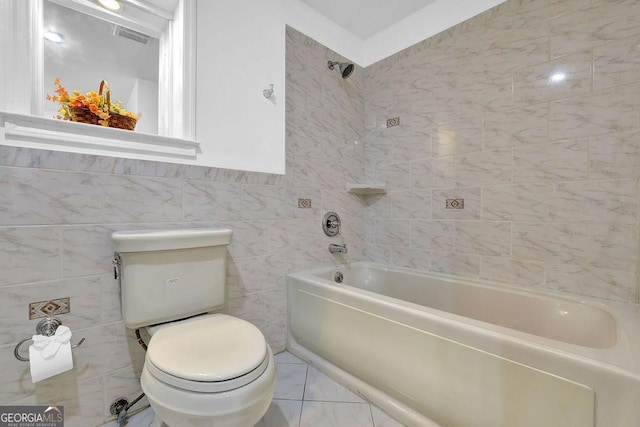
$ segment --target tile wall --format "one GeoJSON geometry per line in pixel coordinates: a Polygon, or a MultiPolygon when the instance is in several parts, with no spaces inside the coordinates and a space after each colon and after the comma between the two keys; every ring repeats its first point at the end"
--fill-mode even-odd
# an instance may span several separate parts
{"type": "Polygon", "coordinates": [[[387,182],[391,192],[366,200],[366,243],[368,256],[376,260],[453,274],[483,278],[622,301],[636,302],[638,253],[638,179],[640,172],[640,25],[640,0],[511,0],[367,68],[365,82],[366,173],[369,180],[387,182]],[[446,199],[464,198],[465,210],[445,210],[446,199]],[[385,128],[386,119],[400,116],[399,127],[385,128]]]}
{"type": "Polygon", "coordinates": [[[227,312],[259,325],[276,352],[285,346],[285,272],[345,260],[329,255],[327,244],[343,240],[350,247],[346,260],[369,259],[450,273],[624,301],[636,301],[638,181],[640,159],[640,0],[509,0],[502,5],[352,75],[347,81],[327,69],[326,62],[343,58],[291,28],[287,29],[286,176],[6,147],[0,147],[0,315],[4,327],[0,332],[0,404],[65,404],[69,426],[96,425],[109,418],[108,406],[117,396],[135,397],[139,391],[138,375],[145,356],[121,321],[118,285],[112,278],[110,234],[113,230],[179,227],[231,227],[235,238],[229,249],[227,312]],[[28,302],[70,296],[72,312],[62,318],[78,338],[87,336],[87,343],[75,352],[75,370],[33,385],[26,364],[13,359],[14,343],[33,333],[36,321],[28,321],[28,302]],[[360,198],[344,192],[344,183],[363,179],[388,182],[388,194],[360,198]],[[321,234],[320,219],[327,210],[336,210],[343,218],[343,239],[330,239],[321,234]],[[446,199],[464,198],[464,210],[445,210],[446,199]],[[312,199],[312,209],[298,209],[297,198],[312,199]],[[385,128],[386,119],[400,116],[400,126],[385,128]]]}
{"type": "Polygon", "coordinates": [[[287,35],[287,172],[285,176],[7,147],[0,146],[0,319],[0,404],[64,404],[68,427],[97,425],[109,418],[109,406],[116,397],[135,398],[139,392],[139,373],[145,357],[131,331],[126,330],[120,315],[119,285],[112,277],[110,233],[115,230],[184,227],[228,227],[234,230],[234,239],[229,248],[227,313],[246,319],[261,328],[275,352],[285,348],[285,312],[284,273],[317,265],[363,258],[364,248],[364,208],[360,199],[343,191],[345,182],[360,179],[364,171],[362,73],[357,69],[347,82],[325,68],[328,60],[338,59],[336,54],[291,29],[287,35]],[[30,380],[28,364],[14,359],[13,349],[18,340],[33,334],[37,320],[28,320],[28,303],[57,297],[71,297],[71,313],[60,317],[73,331],[75,341],[86,336],[86,344],[74,351],[75,369],[35,385],[30,380]],[[330,239],[322,233],[320,219],[326,210],[336,210],[343,219],[343,237],[330,239]],[[350,253],[343,258],[328,254],[329,242],[347,242],[350,253]],[[312,199],[311,209],[297,209],[297,198],[312,199]]]}

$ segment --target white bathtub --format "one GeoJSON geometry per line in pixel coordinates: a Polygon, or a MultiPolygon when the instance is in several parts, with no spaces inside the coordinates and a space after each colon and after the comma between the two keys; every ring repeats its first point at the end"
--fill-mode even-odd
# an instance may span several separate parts
{"type": "Polygon", "coordinates": [[[549,293],[531,292],[490,282],[470,281],[412,270],[365,263],[352,264],[288,274],[287,278],[288,320],[288,349],[410,426],[481,427],[640,427],[640,309],[636,304],[604,303],[586,299],[575,300],[549,293]],[[333,280],[337,270],[345,276],[341,284],[333,280]]]}

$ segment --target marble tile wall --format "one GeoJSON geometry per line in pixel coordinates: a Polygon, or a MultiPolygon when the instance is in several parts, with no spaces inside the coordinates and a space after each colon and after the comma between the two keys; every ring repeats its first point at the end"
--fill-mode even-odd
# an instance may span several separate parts
{"type": "Polygon", "coordinates": [[[363,70],[358,68],[347,81],[327,69],[327,60],[341,59],[334,53],[290,28],[287,33],[287,172],[285,176],[0,146],[0,323],[0,404],[64,404],[68,426],[95,426],[110,418],[109,405],[118,397],[135,398],[139,393],[139,376],[145,354],[121,320],[119,285],[113,278],[111,268],[112,248],[110,235],[114,230],[195,227],[228,227],[234,230],[233,243],[228,247],[228,305],[225,311],[254,323],[262,330],[275,352],[285,349],[286,308],[284,276],[288,271],[364,258],[364,204],[359,198],[344,191],[346,181],[360,181],[364,171],[363,139],[364,131],[363,70]],[[37,320],[28,320],[28,302],[60,297],[71,297],[71,313],[60,317],[73,331],[75,341],[86,336],[86,344],[74,351],[74,370],[32,385],[27,364],[14,359],[13,349],[18,340],[33,334],[37,320]],[[343,219],[343,237],[329,238],[322,233],[320,220],[327,209],[337,211],[343,219]],[[328,254],[329,242],[346,242],[350,252],[343,257],[328,254]],[[312,199],[312,209],[298,209],[297,198],[312,199]]]}
{"type": "Polygon", "coordinates": [[[365,69],[366,177],[371,180],[388,182],[390,193],[368,198],[365,213],[367,255],[374,260],[438,271],[627,302],[638,301],[638,182],[640,167],[640,0],[511,0],[365,69]],[[465,198],[465,210],[445,210],[446,198],[465,198]],[[399,127],[385,128],[386,119],[400,116],[399,127]]]}

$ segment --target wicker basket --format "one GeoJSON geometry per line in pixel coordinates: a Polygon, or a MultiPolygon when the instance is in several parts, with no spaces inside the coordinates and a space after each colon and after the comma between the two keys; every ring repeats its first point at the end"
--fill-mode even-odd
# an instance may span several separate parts
{"type": "Polygon", "coordinates": [[[83,107],[69,107],[69,111],[71,119],[74,122],[97,125],[100,124],[110,127],[128,130],[134,130],[137,123],[137,119],[127,116],[115,113],[111,113],[111,109],[110,90],[107,81],[103,80],[100,84],[99,89],[99,95],[105,95],[109,117],[106,123],[102,123],[100,117],[89,110],[89,108],[83,107]]]}
{"type": "MultiPolygon", "coordinates": [[[[101,124],[100,121],[100,117],[94,113],[88,108],[84,107],[73,107],[71,106],[68,108],[71,119],[71,121],[76,122],[95,125],[101,124]]],[[[102,96],[103,91],[103,87],[106,87],[107,93],[109,91],[107,82],[103,80],[100,85],[98,94],[102,96]]]]}
{"type": "Polygon", "coordinates": [[[69,111],[72,122],[77,122],[96,125],[98,124],[99,117],[95,114],[91,112],[88,108],[82,107],[69,107],[69,111]]]}
{"type": "Polygon", "coordinates": [[[108,120],[108,124],[110,128],[111,127],[129,130],[134,130],[138,120],[131,117],[118,114],[111,114],[108,120]]]}
{"type": "Polygon", "coordinates": [[[115,113],[111,113],[111,109],[110,90],[107,82],[103,80],[100,85],[100,94],[102,94],[104,88],[106,95],[107,106],[107,110],[109,113],[108,126],[111,127],[128,130],[134,130],[137,123],[137,119],[128,116],[122,115],[115,113]]]}

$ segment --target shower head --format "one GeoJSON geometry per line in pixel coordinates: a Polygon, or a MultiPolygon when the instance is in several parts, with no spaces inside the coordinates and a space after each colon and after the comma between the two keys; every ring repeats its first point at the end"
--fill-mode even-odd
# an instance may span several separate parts
{"type": "Polygon", "coordinates": [[[333,61],[328,61],[328,69],[333,70],[335,65],[338,65],[339,67],[340,72],[343,79],[346,79],[353,73],[354,69],[354,64],[350,63],[341,62],[333,61]]]}

